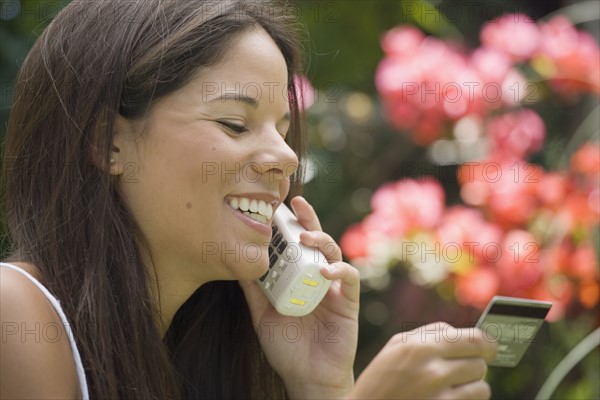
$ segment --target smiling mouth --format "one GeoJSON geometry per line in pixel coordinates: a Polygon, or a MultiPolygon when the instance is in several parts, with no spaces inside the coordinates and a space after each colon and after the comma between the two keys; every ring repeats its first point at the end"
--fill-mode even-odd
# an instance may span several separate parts
{"type": "Polygon", "coordinates": [[[244,197],[230,197],[225,201],[231,208],[245,215],[253,220],[266,225],[272,218],[274,210],[278,203],[275,201],[271,203],[268,203],[263,200],[255,199],[244,197]]]}

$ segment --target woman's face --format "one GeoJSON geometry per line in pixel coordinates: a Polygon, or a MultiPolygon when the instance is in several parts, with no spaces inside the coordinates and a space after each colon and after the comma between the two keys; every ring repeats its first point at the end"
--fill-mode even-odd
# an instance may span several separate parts
{"type": "Polygon", "coordinates": [[[154,105],[146,133],[135,141],[132,125],[119,117],[115,141],[117,168],[121,168],[119,183],[139,225],[152,246],[155,263],[180,278],[192,282],[231,279],[256,279],[268,269],[268,244],[271,234],[271,216],[276,207],[283,202],[289,191],[289,177],[298,168],[298,158],[284,140],[290,125],[287,92],[287,72],[286,63],[279,49],[267,33],[261,29],[249,29],[237,37],[220,63],[201,70],[189,84],[154,105]],[[251,211],[242,214],[241,209],[251,211]]]}

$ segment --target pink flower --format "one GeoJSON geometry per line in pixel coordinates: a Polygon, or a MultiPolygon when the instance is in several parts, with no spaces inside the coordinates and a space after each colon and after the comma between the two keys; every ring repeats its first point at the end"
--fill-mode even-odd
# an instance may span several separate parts
{"type": "Polygon", "coordinates": [[[495,48],[484,47],[480,47],[471,54],[470,60],[470,64],[474,67],[485,83],[492,82],[499,83],[503,81],[512,67],[512,63],[509,57],[503,52],[495,48]]]}
{"type": "Polygon", "coordinates": [[[476,86],[474,94],[480,97],[488,109],[494,109],[506,106],[514,106],[519,104],[526,96],[526,79],[517,69],[513,68],[512,61],[509,56],[495,48],[482,47],[475,50],[470,57],[470,64],[480,78],[479,80],[473,81],[476,86]]]}
{"type": "Polygon", "coordinates": [[[426,37],[413,27],[398,27],[385,34],[382,45],[387,55],[378,65],[375,78],[376,86],[381,97],[388,121],[394,126],[400,129],[409,129],[413,140],[418,144],[424,146],[431,144],[440,137],[444,130],[447,121],[454,121],[468,114],[484,114],[486,107],[480,90],[474,90],[473,85],[477,85],[481,80],[479,74],[467,63],[467,59],[463,52],[450,43],[433,37],[426,37]]]}
{"type": "Polygon", "coordinates": [[[425,179],[418,181],[411,179],[406,179],[391,183],[387,183],[375,192],[371,200],[373,212],[365,221],[367,230],[380,231],[384,228],[387,233],[403,234],[411,230],[430,229],[434,227],[440,219],[444,210],[444,192],[439,182],[432,179],[425,179]],[[397,227],[390,231],[390,227],[397,227]]]}
{"type": "Polygon", "coordinates": [[[303,75],[296,74],[294,78],[294,82],[298,99],[300,102],[300,110],[303,111],[308,109],[314,104],[315,100],[314,89],[311,83],[307,77],[303,75]]]}
{"type": "Polygon", "coordinates": [[[365,218],[363,222],[363,227],[367,234],[383,235],[389,237],[401,237],[405,235],[409,228],[409,223],[401,212],[397,211],[398,212],[376,213],[372,213],[365,218]]]}
{"type": "Polygon", "coordinates": [[[410,57],[415,54],[425,37],[421,31],[411,26],[400,26],[393,29],[384,34],[381,43],[381,47],[387,55],[397,55],[410,57]]]}
{"type": "Polygon", "coordinates": [[[544,122],[538,114],[530,109],[522,109],[520,110],[506,113],[491,120],[488,124],[485,131],[491,142],[491,151],[496,157],[501,159],[512,158],[523,159],[530,154],[540,150],[543,144],[545,136],[545,129],[544,122]]]}
{"type": "Polygon", "coordinates": [[[488,222],[484,218],[482,213],[476,209],[458,206],[447,209],[437,229],[437,236],[442,246],[457,245],[461,247],[462,254],[460,262],[472,264],[476,269],[481,264],[485,264],[489,263],[487,249],[491,246],[499,246],[502,233],[499,227],[488,222]]]}
{"type": "Polygon", "coordinates": [[[526,60],[532,56],[538,49],[540,45],[540,32],[536,24],[527,16],[523,14],[518,13],[516,14],[507,14],[485,24],[481,30],[480,37],[482,44],[487,47],[494,48],[503,52],[517,62],[526,60]]]}
{"type": "Polygon", "coordinates": [[[399,102],[404,103],[414,103],[413,95],[417,93],[418,85],[422,79],[422,73],[417,62],[411,58],[406,59],[396,56],[391,56],[382,60],[377,68],[375,76],[375,83],[378,90],[383,97],[393,103],[399,102]]]}

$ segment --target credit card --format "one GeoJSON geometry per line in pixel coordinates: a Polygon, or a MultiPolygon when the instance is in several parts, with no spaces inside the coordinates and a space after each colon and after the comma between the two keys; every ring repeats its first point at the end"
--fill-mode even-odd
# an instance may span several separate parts
{"type": "Polygon", "coordinates": [[[493,341],[498,343],[498,351],[495,359],[487,365],[493,366],[515,367],[519,362],[530,345],[534,340],[552,305],[551,302],[500,296],[494,296],[475,325],[483,331],[485,340],[493,341]]]}

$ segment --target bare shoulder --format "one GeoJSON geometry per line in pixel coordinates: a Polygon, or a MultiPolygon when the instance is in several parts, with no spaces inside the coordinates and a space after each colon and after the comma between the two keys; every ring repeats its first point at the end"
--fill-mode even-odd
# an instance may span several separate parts
{"type": "MultiPolygon", "coordinates": [[[[49,301],[36,285],[21,273],[10,268],[0,267],[0,315],[2,334],[0,345],[0,398],[79,398],[79,385],[74,361],[68,337],[61,319],[49,301]]],[[[11,263],[31,273],[37,279],[36,268],[30,264],[11,263]]]]}

